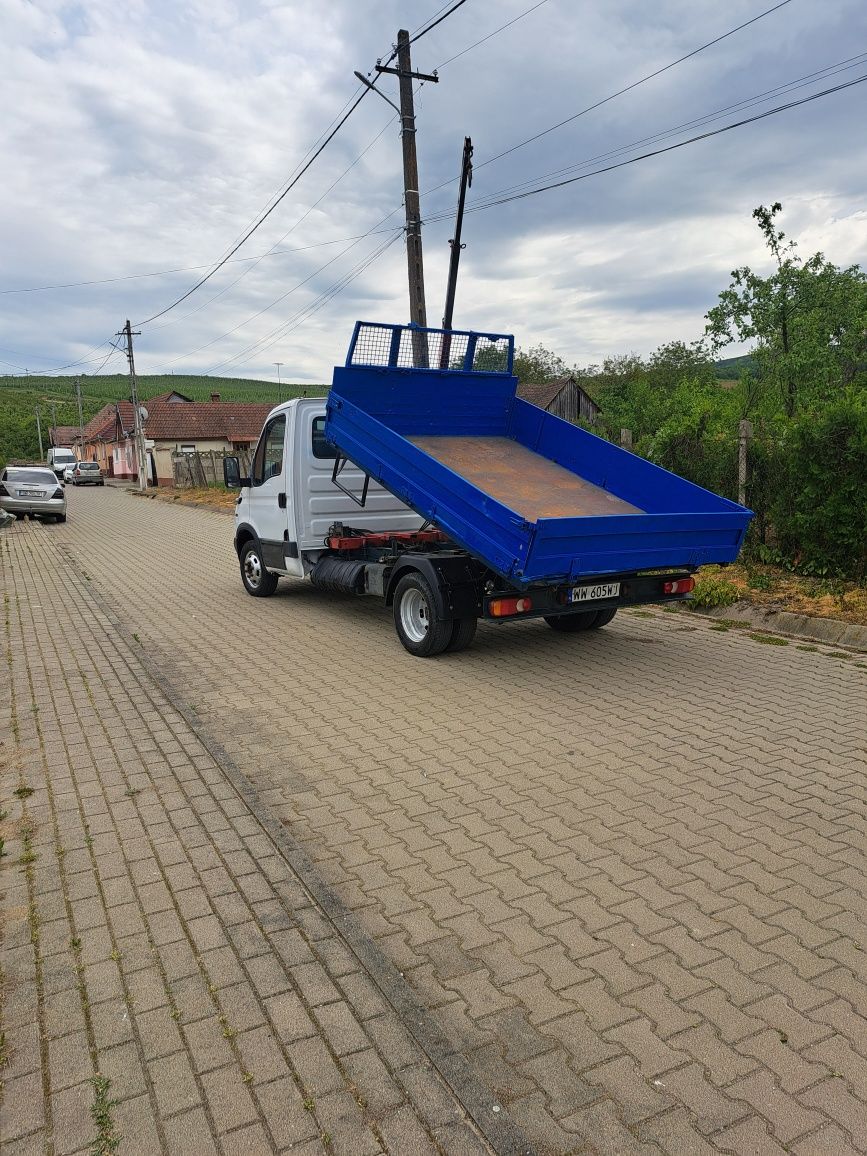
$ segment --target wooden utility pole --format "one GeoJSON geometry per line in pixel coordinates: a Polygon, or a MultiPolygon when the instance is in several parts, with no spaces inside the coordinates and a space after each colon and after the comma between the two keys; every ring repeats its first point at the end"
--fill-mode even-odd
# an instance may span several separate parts
{"type": "Polygon", "coordinates": [[[140,335],[140,331],[132,331],[128,318],[124,327],[116,336],[125,336],[127,345],[127,355],[129,366],[131,400],[133,408],[134,422],[134,442],[136,450],[138,481],[140,491],[144,491],[147,485],[146,460],[140,409],[137,394],[137,384],[133,351],[132,337],[140,335]]]}
{"type": "MultiPolygon", "coordinates": [[[[397,68],[376,64],[376,72],[397,75],[399,79],[400,109],[404,178],[404,191],[409,294],[411,323],[423,328],[427,325],[421,233],[421,224],[413,86],[414,79],[438,83],[437,74],[425,74],[411,71],[410,35],[407,30],[399,30],[397,40],[397,68]]],[[[414,341],[414,361],[416,365],[427,366],[427,345],[423,335],[419,334],[414,341]]]]}
{"type": "Polygon", "coordinates": [[[44,453],[41,429],[41,424],[39,408],[37,404],[35,411],[39,446],[40,461],[44,458],[44,453]]]}
{"type": "Polygon", "coordinates": [[[78,411],[79,427],[79,432],[81,447],[80,451],[83,455],[83,421],[80,379],[77,375],[74,380],[78,411]]]}
{"type": "Polygon", "coordinates": [[[739,424],[738,481],[738,503],[742,506],[746,506],[747,460],[748,443],[753,434],[753,427],[750,420],[742,419],[739,424]]]}

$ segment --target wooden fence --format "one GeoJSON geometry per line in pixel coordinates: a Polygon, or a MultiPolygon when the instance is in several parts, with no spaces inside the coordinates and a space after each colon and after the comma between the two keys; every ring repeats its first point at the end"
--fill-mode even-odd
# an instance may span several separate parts
{"type": "Polygon", "coordinates": [[[223,459],[228,456],[237,456],[242,475],[249,475],[251,463],[249,450],[241,449],[231,452],[218,450],[186,452],[173,451],[172,458],[173,481],[176,488],[206,487],[223,484],[223,459]]]}

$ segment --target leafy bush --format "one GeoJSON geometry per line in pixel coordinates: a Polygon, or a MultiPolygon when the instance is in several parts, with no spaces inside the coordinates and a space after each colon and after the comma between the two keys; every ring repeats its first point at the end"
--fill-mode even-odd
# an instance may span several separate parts
{"type": "Polygon", "coordinates": [[[692,600],[688,605],[695,609],[709,609],[728,606],[738,601],[741,595],[737,586],[727,579],[714,575],[701,575],[697,578],[692,600]]]}
{"type": "Polygon", "coordinates": [[[867,575],[867,392],[851,387],[820,409],[797,418],[790,425],[783,444],[784,462],[780,487],[772,506],[772,518],[780,551],[790,558],[800,572],[818,577],[847,577],[862,581],[867,575]]]}

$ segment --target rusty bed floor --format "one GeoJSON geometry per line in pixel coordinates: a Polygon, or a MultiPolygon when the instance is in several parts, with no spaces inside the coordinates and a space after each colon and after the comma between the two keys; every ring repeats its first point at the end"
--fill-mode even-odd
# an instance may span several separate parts
{"type": "Polygon", "coordinates": [[[420,449],[532,523],[541,518],[632,514],[644,511],[508,438],[491,436],[484,437],[417,436],[408,439],[420,449]]]}

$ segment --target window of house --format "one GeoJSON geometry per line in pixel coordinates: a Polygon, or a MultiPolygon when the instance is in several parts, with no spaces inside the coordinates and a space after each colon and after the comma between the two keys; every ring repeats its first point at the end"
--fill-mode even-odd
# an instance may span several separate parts
{"type": "Polygon", "coordinates": [[[180,447],[180,451],[183,453],[190,453],[190,454],[195,452],[195,445],[191,444],[182,444],[180,447]]]}
{"type": "Polygon", "coordinates": [[[254,486],[261,485],[270,478],[277,476],[282,472],[286,422],[285,415],[281,414],[272,420],[266,427],[259,441],[254,458],[251,480],[254,486]]]}
{"type": "Polygon", "coordinates": [[[326,419],[323,417],[317,417],[313,419],[312,430],[312,450],[314,457],[322,459],[335,459],[337,456],[337,450],[327,442],[325,436],[325,425],[326,419]]]}

